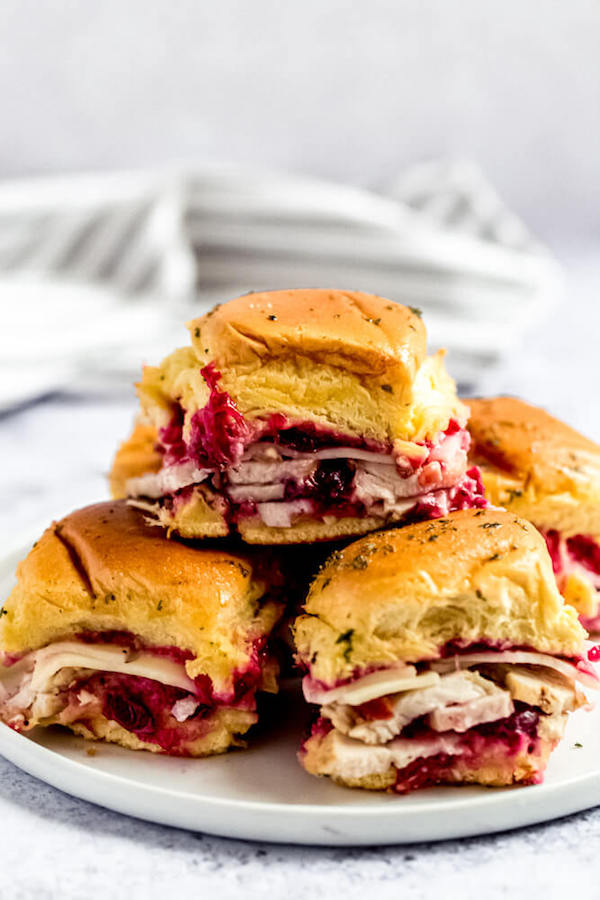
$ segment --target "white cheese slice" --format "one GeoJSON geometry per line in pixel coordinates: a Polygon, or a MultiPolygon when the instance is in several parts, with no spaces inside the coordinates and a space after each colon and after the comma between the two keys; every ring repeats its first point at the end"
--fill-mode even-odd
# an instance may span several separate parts
{"type": "Polygon", "coordinates": [[[432,686],[441,680],[439,674],[431,671],[418,676],[413,666],[407,666],[400,669],[388,669],[373,672],[347,684],[331,689],[320,688],[309,676],[303,680],[303,692],[307,702],[322,705],[336,702],[356,706],[385,695],[432,686]]]}
{"type": "Polygon", "coordinates": [[[480,664],[509,664],[541,666],[552,669],[562,674],[571,681],[579,681],[583,684],[596,690],[600,689],[600,680],[593,667],[588,664],[586,670],[569,661],[546,654],[530,651],[519,651],[488,651],[458,654],[441,660],[434,661],[430,663],[431,668],[442,673],[471,667],[480,664]]]}
{"type": "MultiPolygon", "coordinates": [[[[147,652],[133,652],[127,648],[109,644],[103,645],[88,644],[73,641],[55,642],[30,654],[27,659],[34,661],[30,688],[37,692],[44,692],[56,673],[65,668],[88,669],[98,671],[114,672],[146,678],[194,693],[195,687],[194,682],[188,677],[182,664],[147,652]]],[[[10,677],[10,667],[3,672],[1,678],[10,677]]]]}

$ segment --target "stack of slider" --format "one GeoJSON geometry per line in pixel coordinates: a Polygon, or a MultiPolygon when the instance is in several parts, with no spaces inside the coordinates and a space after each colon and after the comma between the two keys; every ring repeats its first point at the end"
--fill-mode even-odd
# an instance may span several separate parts
{"type": "MultiPolygon", "coordinates": [[[[506,512],[490,507],[477,463],[482,459],[486,485],[510,476],[494,472],[499,460],[486,452],[475,405],[460,402],[441,353],[428,357],[421,313],[370,294],[328,290],[298,290],[244,295],[189,323],[191,343],[144,370],[138,389],[141,410],[132,434],[118,449],[109,479],[115,501],[80,510],[51,526],[18,569],[18,581],[0,616],[0,718],[18,731],[58,723],[86,737],[157,752],[201,756],[239,746],[259,715],[260,692],[277,691],[278,669],[273,646],[282,618],[290,622],[295,661],[304,671],[303,690],[313,721],[299,756],[307,771],[349,786],[403,792],[425,785],[474,782],[489,785],[538,782],[569,714],[585,704],[578,683],[594,688],[598,680],[586,657],[586,631],[565,599],[574,597],[573,577],[592,570],[581,546],[600,532],[593,521],[560,523],[533,508],[542,494],[533,492],[530,508],[506,512]],[[523,514],[544,528],[545,540],[523,514]]],[[[515,447],[513,481],[529,482],[515,447]]],[[[568,492],[552,487],[548,509],[568,492]]]]}

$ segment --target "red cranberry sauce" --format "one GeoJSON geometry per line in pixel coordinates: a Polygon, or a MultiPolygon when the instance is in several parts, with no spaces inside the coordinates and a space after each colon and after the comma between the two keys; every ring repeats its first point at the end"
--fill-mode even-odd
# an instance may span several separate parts
{"type": "Polygon", "coordinates": [[[156,744],[165,752],[175,755],[186,755],[191,744],[207,735],[212,729],[211,717],[216,708],[208,695],[204,697],[197,695],[198,705],[195,711],[181,723],[171,713],[176,702],[190,696],[183,690],[145,678],[108,672],[94,674],[91,678],[71,689],[70,694],[76,695],[82,690],[91,693],[99,703],[101,713],[108,719],[115,722],[144,742],[156,744]]]}
{"type": "Polygon", "coordinates": [[[580,534],[569,538],[566,541],[567,549],[572,558],[585,568],[594,573],[600,575],[600,546],[592,537],[580,534]]]}
{"type": "MultiPolygon", "coordinates": [[[[371,510],[364,504],[354,500],[354,476],[356,467],[352,460],[322,460],[315,472],[301,483],[287,482],[285,489],[285,500],[310,499],[313,515],[364,516],[371,514],[371,510]]],[[[421,494],[413,507],[403,516],[403,521],[407,523],[442,517],[453,511],[474,508],[486,508],[489,504],[485,497],[483,483],[478,469],[473,467],[452,487],[444,488],[421,494]]],[[[245,514],[252,514],[252,503],[245,514]]]]}
{"type": "MultiPolygon", "coordinates": [[[[504,759],[509,760],[519,754],[536,755],[540,749],[538,734],[540,712],[535,708],[517,703],[517,710],[507,718],[473,727],[461,736],[460,755],[439,754],[418,759],[405,768],[398,770],[394,790],[399,793],[407,793],[419,788],[447,782],[453,767],[458,761],[472,769],[492,761],[496,765],[504,759]]],[[[419,722],[409,725],[403,734],[408,738],[435,739],[440,736],[419,722]]],[[[542,774],[537,772],[530,783],[537,783],[542,780],[542,774]]]]}
{"type": "Polygon", "coordinates": [[[187,449],[189,457],[198,461],[201,465],[223,469],[239,462],[246,446],[252,438],[252,429],[228,393],[219,389],[218,384],[222,375],[215,370],[214,362],[202,368],[202,374],[210,390],[209,402],[194,414],[191,423],[191,431],[187,449]]]}
{"type": "Polygon", "coordinates": [[[221,376],[213,362],[200,370],[211,392],[206,405],[192,416],[189,439],[185,441],[183,431],[185,411],[180,405],[175,405],[170,423],[159,431],[159,445],[164,455],[165,466],[191,460],[203,467],[221,470],[239,463],[247,446],[259,440],[276,441],[278,445],[302,452],[308,452],[331,446],[359,447],[376,452],[386,452],[391,449],[376,442],[342,434],[314,423],[293,423],[281,414],[274,414],[261,421],[247,421],[230,395],[218,387],[221,376]]]}
{"type": "MultiPolygon", "coordinates": [[[[407,766],[398,770],[394,790],[398,793],[408,793],[416,789],[450,782],[452,770],[458,763],[474,768],[486,764],[500,765],[523,753],[530,755],[538,754],[541,748],[538,733],[541,712],[535,708],[518,703],[515,712],[508,717],[498,721],[475,726],[460,736],[460,752],[456,754],[441,753],[417,759],[407,766]]],[[[440,738],[440,733],[432,731],[421,718],[403,730],[403,738],[435,741],[440,738]]],[[[311,739],[324,737],[334,728],[329,720],[319,717],[313,724],[301,748],[301,755],[306,752],[306,745],[311,739]]],[[[528,783],[537,783],[543,779],[541,773],[536,773],[528,783]]]]}
{"type": "MultiPolygon", "coordinates": [[[[232,677],[233,688],[228,691],[216,691],[209,675],[200,674],[193,681],[196,687],[196,696],[204,703],[213,705],[225,705],[251,709],[255,708],[255,692],[261,686],[263,669],[272,659],[265,635],[254,639],[246,667],[235,670],[232,677]]],[[[130,648],[135,651],[142,651],[157,656],[168,658],[177,663],[182,664],[193,658],[193,652],[172,646],[156,646],[146,645],[130,632],[122,631],[107,631],[103,632],[84,632],[77,635],[77,639],[85,643],[109,643],[130,648]]]]}
{"type": "Polygon", "coordinates": [[[470,642],[460,638],[456,638],[449,641],[440,648],[438,658],[444,659],[458,655],[469,653],[474,653],[494,651],[502,652],[507,651],[529,651],[536,652],[532,647],[525,645],[514,645],[510,641],[502,640],[493,640],[485,638],[475,642],[470,642]]]}
{"type": "Polygon", "coordinates": [[[391,448],[375,441],[344,434],[313,422],[294,423],[281,414],[273,414],[265,420],[246,421],[229,394],[213,388],[208,404],[193,415],[191,421],[190,435],[187,444],[183,436],[184,411],[180,405],[175,406],[171,422],[159,431],[159,448],[163,454],[165,466],[172,465],[190,460],[202,467],[221,470],[239,463],[247,446],[258,441],[277,444],[284,452],[287,447],[296,452],[307,453],[334,446],[359,448],[378,453],[391,452],[391,448]]]}
{"type": "Polygon", "coordinates": [[[407,766],[396,771],[396,780],[393,787],[394,792],[400,794],[407,794],[419,789],[430,787],[450,782],[453,763],[456,764],[456,756],[440,753],[430,756],[416,759],[407,766]]]}
{"type": "Polygon", "coordinates": [[[552,565],[554,574],[557,575],[561,574],[563,567],[563,563],[561,551],[561,538],[559,532],[555,530],[551,530],[547,532],[542,532],[545,539],[548,551],[552,561],[552,565]]]}
{"type": "Polygon", "coordinates": [[[489,502],[485,496],[485,491],[479,469],[472,466],[459,481],[452,487],[423,494],[410,514],[407,521],[418,521],[439,518],[451,512],[467,509],[481,509],[489,507],[489,502]]]}
{"type": "MultiPolygon", "coordinates": [[[[285,456],[288,447],[291,455],[339,447],[360,449],[391,456],[392,445],[341,433],[312,422],[295,422],[280,414],[274,414],[263,420],[247,421],[229,394],[219,388],[220,374],[212,362],[201,370],[211,393],[207,404],[192,416],[187,441],[183,433],[185,414],[180,405],[174,409],[172,421],[158,433],[165,466],[191,461],[201,468],[214,471],[207,478],[226,504],[223,514],[232,522],[258,515],[257,505],[252,498],[236,503],[228,497],[226,469],[239,465],[249,445],[263,444],[274,446],[285,456]]],[[[418,474],[419,482],[414,489],[419,499],[405,517],[407,521],[435,518],[455,510],[487,507],[480,475],[476,466],[461,474],[461,457],[466,458],[470,440],[468,431],[454,419],[437,439],[419,442],[427,452],[426,458],[397,457],[395,471],[405,479],[418,474]]],[[[356,494],[355,481],[357,462],[348,458],[318,459],[313,471],[300,479],[287,477],[283,486],[283,502],[304,501],[296,515],[360,517],[378,513],[375,506],[366,505],[356,494]]],[[[172,505],[190,498],[191,488],[163,497],[163,502],[172,505]]]]}
{"type": "Polygon", "coordinates": [[[163,464],[166,466],[174,465],[184,461],[188,458],[187,446],[183,437],[184,415],[184,409],[178,404],[174,406],[172,416],[168,425],[160,429],[158,433],[157,450],[163,454],[163,464]]]}
{"type": "Polygon", "coordinates": [[[320,506],[327,509],[331,506],[347,500],[352,497],[355,466],[351,460],[335,460],[322,460],[313,473],[299,482],[290,480],[286,483],[284,498],[288,500],[311,498],[314,502],[315,507],[320,506]]]}
{"type": "Polygon", "coordinates": [[[590,663],[595,663],[600,662],[600,645],[595,645],[590,648],[588,652],[587,657],[590,663]]]}
{"type": "Polygon", "coordinates": [[[26,654],[22,652],[18,653],[0,653],[0,663],[3,667],[7,668],[13,665],[21,660],[26,654]]]}
{"type": "MultiPolygon", "coordinates": [[[[247,421],[231,396],[218,385],[222,377],[212,361],[200,371],[210,391],[209,399],[206,405],[192,416],[190,434],[187,444],[183,436],[183,429],[185,412],[180,405],[175,405],[170,423],[159,431],[159,441],[167,466],[190,459],[203,467],[220,470],[239,463],[245,449],[249,444],[259,441],[275,443],[280,447],[306,453],[337,446],[359,448],[378,453],[392,453],[392,445],[370,439],[344,434],[322,425],[310,422],[294,422],[282,414],[272,414],[267,419],[247,421]]],[[[442,438],[452,436],[460,432],[462,436],[463,449],[467,450],[470,437],[457,421],[451,420],[442,438]]],[[[420,444],[429,450],[431,458],[436,459],[439,442],[425,440],[420,444]]],[[[409,460],[410,474],[422,465],[422,460],[409,460]]]]}
{"type": "Polygon", "coordinates": [[[557,530],[551,530],[543,533],[552,561],[554,573],[558,575],[562,574],[569,561],[576,563],[593,573],[600,576],[600,546],[591,536],[580,534],[564,539],[557,530]]]}
{"type": "MultiPolygon", "coordinates": [[[[93,695],[103,715],[119,724],[145,742],[158,744],[166,753],[185,755],[187,746],[211,731],[211,717],[217,709],[227,707],[247,712],[252,722],[256,721],[256,691],[261,688],[263,668],[271,659],[265,638],[259,638],[254,643],[247,666],[234,672],[232,690],[218,693],[208,675],[199,675],[194,680],[195,692],[192,696],[188,691],[143,677],[107,672],[98,672],[70,687],[65,697],[65,706],[71,704],[76,711],[79,702],[77,696],[82,689],[93,695]],[[185,698],[191,698],[197,702],[196,710],[181,723],[172,714],[174,703],[185,698]]],[[[107,632],[87,632],[76,636],[85,643],[110,643],[168,658],[182,664],[194,656],[191,652],[168,646],[153,647],[144,645],[130,632],[111,631],[107,632]]],[[[70,718],[85,722],[85,715],[70,718]]]]}

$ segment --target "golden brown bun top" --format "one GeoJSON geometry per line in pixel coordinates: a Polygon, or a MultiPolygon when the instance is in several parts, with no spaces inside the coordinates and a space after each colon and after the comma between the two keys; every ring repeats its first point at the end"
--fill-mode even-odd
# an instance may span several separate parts
{"type": "Polygon", "coordinates": [[[359,669],[401,661],[416,662],[437,657],[447,642],[527,647],[542,652],[571,656],[583,653],[584,632],[573,609],[566,606],[557,589],[544,539],[531,524],[499,510],[464,510],[442,518],[368,536],[333,554],[313,583],[306,602],[306,614],[297,620],[296,637],[300,659],[309,664],[313,676],[329,684],[359,669]]]}
{"type": "Polygon", "coordinates": [[[600,534],[600,446],[545,411],[515,397],[497,397],[465,401],[470,409],[469,429],[472,437],[471,457],[481,465],[486,492],[492,502],[529,517],[541,528],[556,528],[565,532],[600,534]]]}
{"type": "Polygon", "coordinates": [[[426,332],[420,317],[408,308],[372,294],[334,290],[301,289],[247,294],[216,307],[205,315],[188,323],[193,345],[199,358],[214,359],[222,369],[254,361],[258,358],[301,355],[370,376],[385,376],[387,372],[393,380],[412,380],[426,353],[426,332]]]}
{"type": "Polygon", "coordinates": [[[503,470],[535,482],[548,493],[571,488],[574,483],[579,483],[583,477],[600,478],[600,446],[540,408],[514,397],[497,397],[465,400],[470,409],[469,429],[473,439],[473,452],[503,470]]]}
{"type": "Polygon", "coordinates": [[[164,537],[162,531],[145,523],[143,515],[122,501],[101,503],[76,511],[47,529],[17,570],[17,584],[5,605],[6,613],[0,620],[0,648],[7,653],[20,653],[87,631],[124,630],[134,633],[148,646],[172,646],[192,651],[196,658],[187,665],[191,676],[205,672],[225,684],[236,667],[242,668],[251,655],[251,641],[270,631],[281,612],[280,604],[263,598],[271,586],[277,591],[281,586],[281,577],[274,556],[187,545],[164,537]]]}
{"type": "Polygon", "coordinates": [[[396,440],[421,440],[445,429],[452,417],[464,422],[467,409],[457,400],[455,384],[445,369],[442,352],[426,358],[426,334],[419,312],[371,294],[330,290],[297,290],[249,294],[221,305],[188,324],[193,346],[176,350],[157,367],[145,367],[138,391],[145,415],[158,429],[168,422],[174,404],[180,404],[187,414],[183,434],[189,427],[189,416],[206,404],[210,394],[200,370],[210,362],[220,374],[219,388],[228,393],[247,420],[267,418],[274,413],[284,414],[291,422],[314,422],[344,434],[390,443],[396,440]]]}

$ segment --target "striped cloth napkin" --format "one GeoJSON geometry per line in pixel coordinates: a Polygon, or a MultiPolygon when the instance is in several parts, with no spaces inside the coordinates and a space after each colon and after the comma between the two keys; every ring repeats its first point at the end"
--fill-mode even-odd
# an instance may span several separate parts
{"type": "Polygon", "coordinates": [[[54,391],[106,393],[126,389],[144,361],[154,361],[187,338],[182,322],[218,302],[249,290],[321,286],[370,291],[424,310],[431,347],[447,346],[451,371],[463,387],[484,389],[486,373],[511,350],[558,296],[562,278],[558,265],[498,197],[476,167],[468,163],[429,163],[413,167],[380,193],[299,176],[226,167],[189,171],[150,172],[58,177],[4,183],[0,188],[0,293],[4,323],[0,333],[0,411],[54,391]]]}

